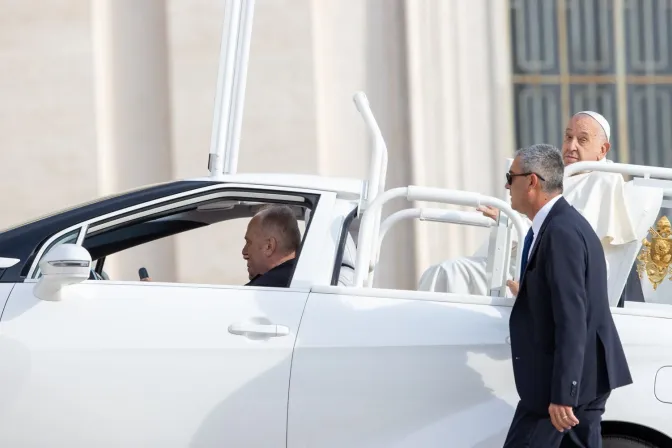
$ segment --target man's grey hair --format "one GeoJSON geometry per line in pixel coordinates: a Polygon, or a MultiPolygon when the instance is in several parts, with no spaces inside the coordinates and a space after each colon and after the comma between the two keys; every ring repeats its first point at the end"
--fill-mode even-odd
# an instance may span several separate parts
{"type": "Polygon", "coordinates": [[[561,151],[557,148],[548,144],[537,144],[517,150],[515,155],[520,159],[522,173],[534,173],[543,178],[540,182],[542,191],[546,193],[555,193],[563,191],[564,165],[561,151]]]}
{"type": "Polygon", "coordinates": [[[277,250],[282,253],[288,253],[295,252],[299,249],[301,242],[301,235],[297,219],[292,209],[285,205],[272,205],[264,208],[255,215],[259,218],[262,230],[266,233],[275,237],[278,244],[277,250]]]}

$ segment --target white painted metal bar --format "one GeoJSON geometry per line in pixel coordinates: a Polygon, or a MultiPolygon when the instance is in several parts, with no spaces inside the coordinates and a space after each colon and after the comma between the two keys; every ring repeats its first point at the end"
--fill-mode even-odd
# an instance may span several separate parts
{"type": "Polygon", "coordinates": [[[241,14],[240,25],[236,58],[236,70],[234,80],[234,85],[232,109],[232,113],[230,119],[230,125],[228,146],[226,152],[224,171],[227,174],[236,174],[237,170],[239,149],[245,98],[247,76],[254,11],[255,4],[255,0],[243,0],[243,6],[241,14]]]}
{"type": "Polygon", "coordinates": [[[565,177],[586,171],[593,171],[617,173],[638,176],[651,177],[665,179],[672,179],[672,168],[616,163],[592,162],[576,162],[565,167],[565,177]]]}
{"type": "Polygon", "coordinates": [[[354,95],[353,100],[357,109],[363,117],[373,144],[373,149],[369,171],[367,190],[367,203],[373,201],[377,195],[383,192],[385,188],[388,159],[388,152],[386,144],[381,131],[373,114],[368,100],[364,92],[358,92],[354,95]]]}
{"type": "Polygon", "coordinates": [[[418,219],[421,221],[427,221],[475,226],[480,227],[492,227],[497,224],[493,219],[486,217],[481,212],[471,212],[433,208],[412,208],[400,210],[387,217],[382,223],[380,227],[380,232],[379,241],[381,245],[388,230],[399,222],[406,219],[418,219]]]}
{"type": "Polygon", "coordinates": [[[506,295],[506,282],[511,260],[511,247],[512,241],[510,229],[508,227],[509,220],[506,215],[500,214],[496,227],[491,230],[489,239],[488,250],[488,255],[486,265],[486,279],[488,286],[490,296],[498,297],[502,297],[506,295]]]}
{"type": "Polygon", "coordinates": [[[213,120],[210,152],[208,166],[212,177],[220,176],[225,173],[235,173],[237,169],[238,153],[238,145],[242,120],[242,113],[244,101],[254,7],[254,0],[226,0],[224,22],[222,33],[213,120]]]}
{"type": "Polygon", "coordinates": [[[240,23],[240,8],[241,4],[239,0],[225,0],[224,21],[222,32],[219,63],[213,120],[209,164],[210,173],[213,177],[223,174],[226,147],[228,139],[228,125],[230,116],[231,94],[233,84],[235,68],[235,50],[237,46],[238,31],[240,23]]]}
{"type": "MultiPolygon", "coordinates": [[[[526,230],[524,222],[520,216],[504,201],[494,197],[482,195],[472,192],[426,187],[411,186],[391,189],[377,196],[363,215],[359,231],[357,257],[355,269],[354,287],[364,287],[364,281],[368,277],[371,258],[373,253],[372,246],[379,242],[375,237],[376,223],[375,219],[383,205],[393,199],[404,198],[410,201],[429,201],[476,207],[487,205],[496,207],[511,220],[518,234],[519,241],[523,241],[526,230]]],[[[520,261],[522,257],[522,245],[518,245],[514,278],[519,279],[520,261]]],[[[367,286],[371,286],[370,282],[367,286]]]]}
{"type": "MultiPolygon", "coordinates": [[[[370,162],[369,175],[367,182],[366,199],[361,201],[358,213],[361,215],[379,195],[385,191],[386,179],[388,160],[388,152],[386,143],[371,108],[365,93],[360,91],[354,95],[353,100],[367,127],[373,146],[370,162]]],[[[373,241],[378,241],[378,235],[380,227],[382,208],[380,208],[376,211],[373,235],[373,241]]],[[[376,260],[378,256],[379,248],[373,244],[369,260],[376,260]]]]}
{"type": "Polygon", "coordinates": [[[373,264],[370,268],[369,282],[372,286],[376,267],[378,265],[383,242],[388,231],[395,225],[405,219],[417,219],[421,221],[426,221],[457,224],[462,225],[468,225],[480,227],[492,227],[497,225],[496,221],[490,218],[486,217],[480,212],[471,212],[433,208],[410,208],[398,211],[390,215],[381,223],[378,247],[373,264]]]}

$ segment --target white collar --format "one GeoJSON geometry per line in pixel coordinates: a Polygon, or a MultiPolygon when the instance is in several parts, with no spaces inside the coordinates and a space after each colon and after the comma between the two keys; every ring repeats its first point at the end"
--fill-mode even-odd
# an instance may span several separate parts
{"type": "Polygon", "coordinates": [[[546,218],[553,206],[562,196],[562,194],[560,194],[548,201],[538,212],[535,216],[532,223],[532,227],[535,239],[539,232],[546,218]]]}

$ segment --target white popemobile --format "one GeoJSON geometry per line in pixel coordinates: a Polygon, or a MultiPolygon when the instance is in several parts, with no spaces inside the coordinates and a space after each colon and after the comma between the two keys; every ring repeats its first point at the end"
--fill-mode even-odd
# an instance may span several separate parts
{"type": "MultiPolygon", "coordinates": [[[[514,300],[504,294],[513,231],[522,237],[523,222],[505,200],[469,192],[414,186],[384,190],[388,152],[365,96],[358,92],[354,100],[374,140],[369,179],[340,179],[303,175],[236,174],[237,147],[253,2],[226,2],[233,19],[225,29],[222,61],[234,50],[239,24],[244,24],[235,67],[222,62],[209,177],[150,186],[76,207],[0,233],[0,446],[108,447],[165,447],[501,447],[518,399],[513,378],[508,340],[508,318],[514,300]],[[275,288],[104,280],[103,267],[107,256],[156,240],[231,219],[250,217],[265,203],[288,204],[307,225],[290,288],[275,288]],[[381,245],[388,228],[401,219],[425,219],[491,228],[488,271],[492,295],[484,296],[371,288],[381,245]],[[497,223],[475,212],[408,208],[381,221],[381,208],[392,198],[472,206],[494,205],[505,214],[497,223]]],[[[672,447],[672,299],[664,303],[629,303],[612,309],[635,383],[613,392],[603,422],[604,447],[672,447]]],[[[672,169],[616,164],[584,164],[574,163],[568,170],[606,170],[637,176],[629,182],[631,214],[643,241],[672,192],[672,169]]],[[[641,246],[641,242],[610,256],[610,300],[617,300],[641,246]]],[[[669,272],[671,239],[660,220],[661,232],[648,245],[648,278],[657,279],[669,272]]]]}

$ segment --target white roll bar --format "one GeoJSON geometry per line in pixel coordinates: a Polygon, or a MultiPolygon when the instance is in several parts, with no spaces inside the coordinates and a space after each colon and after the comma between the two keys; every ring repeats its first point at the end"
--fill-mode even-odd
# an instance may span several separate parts
{"type": "Polygon", "coordinates": [[[380,226],[379,244],[381,245],[389,229],[404,219],[418,219],[421,221],[426,221],[446,223],[451,223],[463,225],[468,225],[480,227],[492,227],[496,225],[496,221],[490,218],[486,217],[480,212],[471,212],[433,208],[412,208],[400,210],[387,217],[380,226]]]}
{"type": "Polygon", "coordinates": [[[255,0],[225,0],[225,19],[222,33],[211,142],[208,165],[212,178],[225,174],[235,174],[237,170],[240,136],[244,103],[249,55],[255,0]]]}
{"type": "MultiPolygon", "coordinates": [[[[378,196],[385,191],[387,167],[388,163],[388,152],[385,140],[371,109],[368,99],[364,93],[360,91],[354,95],[353,100],[357,109],[360,113],[368,129],[368,132],[373,145],[369,170],[369,176],[366,187],[366,198],[361,198],[358,210],[358,215],[361,216],[365,211],[378,196]]],[[[379,207],[375,214],[375,223],[372,237],[377,242],[380,225],[382,211],[379,207]]],[[[376,247],[372,245],[369,260],[375,260],[377,257],[376,247]]]]}
{"type": "Polygon", "coordinates": [[[642,176],[645,178],[649,178],[653,177],[663,179],[672,179],[672,168],[656,167],[650,166],[616,163],[592,162],[576,162],[565,167],[565,177],[570,176],[585,171],[593,171],[617,173],[638,176],[642,176]]]}
{"type": "MultiPolygon", "coordinates": [[[[385,140],[370,107],[369,101],[364,92],[359,91],[354,95],[353,100],[367,127],[370,138],[373,144],[373,148],[369,172],[366,195],[366,202],[363,204],[364,208],[374,200],[378,194],[382,193],[385,189],[388,160],[388,152],[385,140]]],[[[360,207],[359,213],[362,214],[364,210],[360,207]]]]}
{"type": "Polygon", "coordinates": [[[617,173],[634,176],[641,176],[633,179],[633,183],[644,186],[653,187],[662,189],[664,198],[663,207],[672,207],[672,184],[672,168],[668,168],[651,166],[617,163],[591,162],[577,162],[570,165],[565,168],[565,177],[571,176],[578,173],[592,171],[617,173]]]}
{"type": "MultiPolygon", "coordinates": [[[[376,225],[375,218],[384,204],[395,198],[405,198],[409,201],[429,201],[475,207],[486,205],[497,207],[511,220],[518,233],[519,242],[523,240],[526,230],[525,225],[521,217],[503,200],[493,197],[465,191],[415,186],[407,186],[388,190],[377,197],[370,205],[362,217],[358,239],[357,259],[355,265],[354,287],[364,287],[364,282],[368,275],[373,251],[372,246],[379,241],[375,236],[376,225]]],[[[519,279],[520,262],[522,258],[522,245],[518,245],[514,278],[519,279]]],[[[371,286],[370,282],[367,286],[371,286]]]]}
{"type": "Polygon", "coordinates": [[[433,208],[411,208],[398,211],[387,217],[382,223],[380,227],[380,233],[378,245],[378,249],[369,269],[371,273],[369,277],[369,284],[373,284],[375,269],[379,261],[381,251],[380,250],[386,235],[389,230],[400,221],[407,219],[417,219],[421,221],[448,223],[481,227],[492,227],[497,225],[496,221],[490,218],[486,217],[480,212],[471,212],[433,208]]]}

